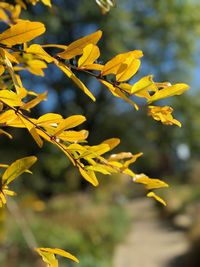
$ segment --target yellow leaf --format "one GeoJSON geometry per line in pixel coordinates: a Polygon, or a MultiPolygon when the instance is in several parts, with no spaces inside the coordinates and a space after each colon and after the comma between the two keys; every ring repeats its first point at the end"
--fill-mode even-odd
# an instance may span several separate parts
{"type": "Polygon", "coordinates": [[[80,153],[80,154],[88,150],[83,146],[82,146],[79,144],[72,144],[68,146],[67,149],[68,150],[74,152],[76,151],[80,153]]]}
{"type": "Polygon", "coordinates": [[[1,101],[6,104],[12,107],[17,106],[21,106],[23,103],[17,94],[12,91],[6,90],[0,90],[0,101],[1,101]]]}
{"type": "Polygon", "coordinates": [[[0,19],[1,21],[5,21],[5,22],[9,21],[9,17],[3,9],[0,9],[0,19]]]}
{"type": "Polygon", "coordinates": [[[163,199],[153,192],[149,192],[147,195],[147,197],[152,197],[153,198],[165,206],[167,205],[165,201],[163,199]]]}
{"type": "Polygon", "coordinates": [[[29,66],[26,66],[29,68],[27,68],[31,73],[35,75],[44,76],[44,74],[43,69],[47,68],[47,64],[44,61],[36,59],[32,59],[34,60],[29,60],[25,63],[29,66]]]}
{"type": "Polygon", "coordinates": [[[90,64],[83,67],[81,68],[89,70],[94,70],[101,71],[103,69],[103,65],[98,64],[94,63],[95,64],[90,64]]]}
{"type": "Polygon", "coordinates": [[[58,54],[58,56],[64,59],[70,59],[74,57],[74,56],[81,55],[83,52],[84,47],[85,47],[89,44],[93,44],[93,45],[97,44],[97,43],[100,39],[102,35],[102,31],[99,30],[99,31],[93,33],[77,40],[70,44],[64,52],[58,54]]]}
{"type": "Polygon", "coordinates": [[[42,258],[42,259],[46,264],[47,262],[47,267],[58,267],[58,261],[53,253],[50,253],[39,249],[35,249],[42,258]]]}
{"type": "Polygon", "coordinates": [[[37,105],[42,101],[47,99],[47,92],[45,92],[43,93],[38,95],[37,97],[30,101],[24,104],[23,104],[21,108],[27,110],[29,110],[37,105]]]}
{"type": "Polygon", "coordinates": [[[8,51],[4,49],[4,52],[8,59],[12,62],[19,64],[19,62],[15,56],[14,53],[12,54],[8,52],[8,51]]]}
{"type": "Polygon", "coordinates": [[[0,34],[0,43],[10,46],[23,43],[30,41],[45,32],[45,25],[39,22],[33,22],[26,20],[20,20],[17,24],[13,25],[7,30],[0,34]]]}
{"type": "Polygon", "coordinates": [[[23,128],[25,127],[23,123],[21,121],[17,116],[15,112],[16,111],[10,110],[5,111],[4,113],[0,114],[0,123],[5,125],[6,126],[16,127],[19,128],[23,128]]]}
{"type": "Polygon", "coordinates": [[[6,185],[7,185],[16,178],[23,173],[33,165],[37,160],[38,159],[34,156],[29,156],[31,157],[27,157],[17,160],[10,165],[3,174],[2,179],[3,184],[6,185]]]}
{"type": "Polygon", "coordinates": [[[84,130],[80,131],[65,131],[58,135],[58,138],[64,141],[73,142],[79,142],[85,140],[88,136],[88,131],[84,130]]]}
{"type": "Polygon", "coordinates": [[[53,124],[57,126],[57,124],[59,124],[63,119],[61,115],[59,114],[52,113],[49,113],[45,114],[41,116],[37,119],[37,125],[45,126],[46,125],[51,125],[53,124]]]}
{"type": "Polygon", "coordinates": [[[189,89],[189,86],[186,84],[174,84],[176,85],[168,86],[167,86],[160,90],[156,91],[154,95],[149,98],[148,103],[151,103],[158,100],[169,97],[176,95],[180,95],[184,92],[189,89]]]}
{"type": "Polygon", "coordinates": [[[61,121],[57,128],[56,127],[56,131],[54,133],[55,136],[60,134],[62,132],[68,129],[73,128],[83,123],[86,119],[84,116],[80,115],[75,115],[71,116],[61,121]]]}
{"type": "Polygon", "coordinates": [[[57,66],[71,79],[72,79],[75,84],[87,95],[94,101],[96,101],[95,97],[93,95],[85,85],[80,81],[68,67],[61,63],[56,63],[57,66]]]}
{"type": "Polygon", "coordinates": [[[162,107],[158,106],[148,106],[149,110],[148,115],[152,116],[156,121],[160,121],[164,124],[169,125],[173,125],[173,124],[178,126],[181,127],[181,123],[177,120],[173,118],[172,114],[173,110],[171,107],[167,106],[162,107]]]}
{"type": "Polygon", "coordinates": [[[55,255],[58,255],[69,259],[78,263],[79,263],[79,261],[75,256],[70,253],[58,248],[36,248],[35,251],[41,256],[42,256],[43,261],[48,264],[46,265],[49,267],[58,267],[58,261],[55,257],[55,255]]]}
{"type": "Polygon", "coordinates": [[[1,49],[0,47],[0,53],[2,60],[4,63],[11,77],[16,90],[17,92],[19,87],[20,89],[20,85],[18,84],[18,80],[16,75],[15,74],[12,64],[12,63],[9,58],[10,58],[9,54],[10,55],[5,49],[1,49]]]}
{"type": "Polygon", "coordinates": [[[134,51],[127,52],[122,54],[120,54],[116,56],[106,63],[101,72],[101,75],[104,76],[110,74],[117,74],[117,71],[118,73],[120,67],[127,59],[131,57],[135,59],[138,59],[143,56],[142,51],[138,50],[134,50],[134,51]]]}
{"type": "Polygon", "coordinates": [[[118,70],[116,74],[116,80],[119,82],[127,81],[128,80],[137,72],[139,68],[141,63],[139,59],[135,59],[134,57],[128,57],[123,63],[118,70]]]}
{"type": "Polygon", "coordinates": [[[134,155],[130,152],[123,152],[116,154],[112,154],[109,158],[108,160],[110,161],[123,160],[127,158],[130,158],[134,155]]]}
{"type": "Polygon", "coordinates": [[[129,94],[130,96],[131,94],[131,88],[132,86],[130,84],[126,83],[121,83],[118,85],[121,90],[129,94]]]}
{"type": "Polygon", "coordinates": [[[26,49],[26,53],[34,54],[35,55],[40,58],[44,60],[48,63],[50,63],[54,61],[54,58],[49,55],[41,46],[37,44],[34,44],[32,45],[26,49]]]}
{"type": "Polygon", "coordinates": [[[95,45],[91,44],[89,44],[85,47],[84,47],[83,51],[83,55],[79,58],[78,63],[78,67],[83,67],[88,65],[93,64],[96,59],[99,58],[100,54],[99,48],[95,45]]]}
{"type": "Polygon", "coordinates": [[[16,91],[18,95],[21,99],[27,96],[28,92],[27,91],[23,86],[20,76],[15,74],[16,83],[15,86],[16,91]]]}
{"type": "Polygon", "coordinates": [[[93,166],[89,166],[88,165],[87,170],[89,170],[101,173],[106,175],[110,175],[111,174],[110,170],[109,172],[107,167],[106,169],[106,166],[102,164],[96,164],[93,166]]]}
{"type": "Polygon", "coordinates": [[[97,158],[101,155],[109,151],[110,149],[109,145],[107,144],[102,144],[104,143],[94,146],[86,146],[88,147],[84,146],[88,149],[79,156],[82,158],[86,158],[84,159],[90,158],[94,158],[98,157],[97,158]]]}
{"type": "Polygon", "coordinates": [[[119,145],[120,141],[120,139],[118,138],[111,138],[106,140],[105,140],[101,143],[104,144],[108,144],[110,148],[110,150],[114,149],[115,147],[119,145]]]}
{"type": "Polygon", "coordinates": [[[83,178],[89,182],[94,186],[98,186],[98,184],[99,184],[97,179],[93,171],[88,170],[88,171],[80,167],[79,168],[80,174],[81,174],[83,178]]]}
{"type": "Polygon", "coordinates": [[[149,190],[159,188],[168,187],[169,185],[163,181],[162,181],[158,179],[150,178],[144,174],[137,174],[139,175],[135,175],[135,177],[133,179],[134,182],[144,184],[146,189],[149,190]]]}
{"type": "Polygon", "coordinates": [[[136,94],[137,96],[144,97],[148,99],[150,96],[149,92],[154,92],[158,90],[157,87],[153,81],[153,76],[151,75],[149,75],[142,78],[137,82],[133,85],[132,85],[130,93],[132,94],[136,94]]]}

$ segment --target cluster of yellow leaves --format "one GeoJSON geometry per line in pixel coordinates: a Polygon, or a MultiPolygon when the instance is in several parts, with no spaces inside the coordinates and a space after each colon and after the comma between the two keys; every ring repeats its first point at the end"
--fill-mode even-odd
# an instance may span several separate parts
{"type": "MultiPolygon", "coordinates": [[[[77,40],[68,45],[50,44],[41,45],[30,43],[37,37],[43,34],[46,30],[43,23],[20,19],[21,8],[25,8],[28,3],[35,5],[39,1],[47,6],[51,6],[51,0],[15,0],[16,5],[0,2],[0,21],[7,24],[8,28],[0,34],[0,134],[12,138],[10,133],[1,128],[6,127],[26,128],[39,147],[43,146],[44,141],[50,142],[61,150],[79,171],[83,178],[96,187],[98,184],[97,173],[108,175],[119,173],[130,176],[134,182],[143,184],[147,190],[151,190],[169,186],[164,181],[151,178],[144,174],[136,174],[129,168],[143,153],[135,154],[124,152],[108,156],[104,156],[120,143],[119,138],[112,138],[94,146],[87,145],[88,130],[77,130],[76,127],[81,125],[87,119],[81,115],[75,115],[65,118],[55,113],[47,113],[35,119],[28,115],[34,107],[47,98],[47,92],[38,94],[25,88],[21,79],[20,73],[23,69],[34,75],[44,76],[49,64],[53,64],[58,68],[80,88],[90,98],[95,102],[95,97],[75,73],[84,73],[96,79],[116,97],[123,99],[138,110],[140,106],[131,99],[132,95],[145,99],[149,109],[149,114],[156,120],[165,124],[181,126],[180,122],[173,118],[172,114],[173,108],[166,106],[151,106],[150,103],[169,97],[181,94],[189,88],[186,84],[178,84],[172,85],[166,82],[160,83],[154,82],[151,75],[146,76],[133,84],[129,82],[139,70],[143,53],[139,49],[117,55],[104,64],[99,64],[100,51],[97,45],[103,34],[100,30],[77,40]],[[52,48],[60,49],[59,53],[53,55],[46,52],[47,47],[49,52],[52,48]]],[[[0,200],[0,206],[6,203],[6,195],[12,196],[16,194],[8,188],[9,184],[20,175],[25,172],[31,172],[27,170],[35,163],[36,158],[32,156],[18,160],[10,165],[0,164],[0,168],[7,168],[1,177],[0,200]]],[[[48,267],[58,267],[58,262],[55,255],[63,256],[78,262],[74,255],[59,249],[40,248],[36,249],[48,267]]],[[[98,0],[97,3],[105,13],[114,5],[114,1],[108,0],[98,0]]],[[[146,195],[152,197],[164,205],[167,203],[152,191],[146,195]]]]}
{"type": "MultiPolygon", "coordinates": [[[[86,140],[89,133],[85,130],[78,131],[74,129],[85,121],[85,116],[77,115],[65,118],[58,114],[46,114],[36,119],[24,114],[24,110],[30,112],[34,107],[47,98],[47,92],[40,94],[25,89],[22,82],[19,74],[21,70],[26,70],[35,75],[45,76],[44,69],[48,67],[48,64],[54,64],[62,71],[86,94],[95,102],[95,97],[82,81],[76,76],[74,71],[82,72],[92,76],[105,86],[114,96],[121,98],[131,104],[137,109],[139,108],[137,104],[130,99],[132,95],[146,99],[148,104],[158,100],[183,93],[189,87],[185,84],[178,84],[172,85],[168,83],[155,83],[151,75],[141,78],[138,82],[131,84],[127,82],[136,74],[139,69],[141,63],[142,51],[136,50],[117,55],[113,58],[104,64],[99,64],[100,51],[97,44],[103,34],[100,30],[75,41],[68,45],[48,44],[42,46],[38,44],[30,44],[28,43],[45,32],[45,26],[41,23],[18,19],[23,1],[17,1],[18,5],[1,4],[0,8],[7,13],[15,14],[15,19],[9,22],[9,28],[0,34],[0,74],[1,78],[0,103],[0,126],[26,128],[41,148],[45,140],[57,146],[79,170],[81,175],[94,186],[98,185],[98,181],[96,177],[96,172],[100,172],[104,174],[110,174],[118,172],[130,175],[132,177],[136,176],[128,167],[140,154],[135,155],[123,153],[117,156],[106,159],[103,155],[111,150],[119,143],[119,139],[113,139],[107,140],[100,144],[95,146],[88,146],[86,140]],[[51,55],[44,50],[48,47],[49,48],[54,47],[62,50],[57,55],[51,55]],[[8,90],[8,85],[12,83],[13,87],[8,90]],[[123,161],[129,155],[129,160],[123,161]],[[21,45],[22,49],[15,47],[21,45]]],[[[175,124],[180,126],[180,123],[171,116],[172,108],[168,107],[149,106],[149,112],[155,120],[159,120],[165,124],[175,124]]],[[[1,130],[0,134],[4,134],[11,138],[10,134],[3,130],[1,130]]],[[[43,1],[45,5],[50,5],[50,1],[43,1]]],[[[36,4],[36,0],[30,2],[36,4]]]]}
{"type": "Polygon", "coordinates": [[[149,106],[149,115],[153,117],[155,120],[160,121],[164,124],[169,125],[175,124],[176,125],[180,127],[181,127],[181,123],[178,120],[174,119],[171,113],[173,112],[173,109],[171,107],[167,106],[162,107],[156,106],[149,106]]]}

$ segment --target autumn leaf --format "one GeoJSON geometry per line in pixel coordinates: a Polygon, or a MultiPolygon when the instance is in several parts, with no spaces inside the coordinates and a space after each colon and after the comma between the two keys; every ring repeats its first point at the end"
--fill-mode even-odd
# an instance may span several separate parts
{"type": "Polygon", "coordinates": [[[93,44],[93,45],[97,44],[97,43],[100,39],[102,35],[102,31],[98,30],[100,31],[95,32],[91,34],[81,38],[71,43],[64,52],[59,53],[58,56],[64,59],[70,59],[78,55],[80,55],[83,53],[83,49],[89,44],[93,44]]]}
{"type": "Polygon", "coordinates": [[[27,110],[29,110],[37,105],[42,101],[47,99],[47,92],[45,92],[41,94],[37,94],[39,95],[33,99],[32,100],[28,102],[23,104],[21,108],[27,110]]]}
{"type": "MultiPolygon", "coordinates": [[[[131,66],[131,61],[127,64],[125,63],[127,59],[131,58],[136,59],[138,59],[143,56],[142,51],[138,50],[134,50],[134,51],[127,52],[122,54],[120,54],[116,56],[107,62],[104,66],[101,72],[101,75],[104,76],[110,74],[117,74],[121,68],[119,67],[124,68],[124,70],[125,72],[126,66],[126,65],[130,64],[131,66]],[[124,67],[123,66],[121,67],[122,64],[124,64],[124,67]]],[[[120,79],[120,76],[119,77],[120,79]]]]}
{"type": "Polygon", "coordinates": [[[153,198],[165,206],[167,206],[166,202],[160,197],[156,194],[153,192],[149,192],[147,195],[147,197],[149,197],[153,198]]]}
{"type": "Polygon", "coordinates": [[[148,114],[154,118],[155,120],[160,121],[164,124],[169,125],[173,125],[173,124],[178,126],[181,127],[181,123],[177,120],[173,118],[172,114],[173,110],[171,107],[167,106],[162,107],[158,106],[148,106],[149,110],[148,114]]]}
{"type": "Polygon", "coordinates": [[[39,22],[33,22],[26,20],[20,20],[17,24],[13,25],[7,30],[0,34],[0,43],[10,46],[27,42],[37,37],[45,32],[45,25],[39,22]]]}
{"type": "Polygon", "coordinates": [[[77,263],[79,263],[79,260],[74,256],[70,253],[58,248],[36,248],[35,250],[42,258],[45,263],[47,263],[47,267],[58,267],[58,261],[55,256],[56,255],[58,255],[64,257],[73,261],[77,263]]]}
{"type": "Polygon", "coordinates": [[[156,92],[158,89],[156,85],[153,80],[153,76],[152,75],[148,75],[148,76],[143,77],[138,81],[132,85],[130,90],[130,94],[135,94],[137,96],[141,97],[145,97],[147,99],[151,98],[149,92],[156,92]]]}
{"type": "Polygon", "coordinates": [[[56,131],[54,133],[55,136],[58,135],[64,131],[68,129],[74,128],[75,127],[83,123],[86,119],[84,116],[80,115],[74,115],[72,116],[71,116],[61,121],[57,128],[56,127],[56,131]]]}
{"type": "Polygon", "coordinates": [[[166,98],[177,95],[181,95],[183,93],[190,88],[189,87],[187,84],[179,83],[181,84],[177,84],[164,87],[164,88],[157,91],[156,91],[154,95],[149,98],[148,103],[151,103],[158,100],[166,98]]]}
{"type": "Polygon", "coordinates": [[[78,67],[87,67],[85,66],[89,65],[93,64],[96,59],[100,56],[100,52],[98,47],[96,45],[90,44],[86,46],[83,50],[83,55],[79,58],[78,63],[78,67]]]}
{"type": "Polygon", "coordinates": [[[31,157],[27,157],[17,160],[10,165],[3,174],[2,179],[3,184],[6,185],[7,185],[31,167],[37,160],[38,159],[34,156],[29,156],[31,157]]]}
{"type": "Polygon", "coordinates": [[[1,101],[6,104],[12,107],[18,106],[22,106],[23,103],[18,95],[12,91],[6,90],[0,90],[0,101],[1,101]]]}
{"type": "Polygon", "coordinates": [[[128,57],[123,63],[118,70],[116,74],[116,80],[119,82],[123,82],[128,80],[137,72],[139,68],[141,63],[139,59],[135,59],[134,57],[128,57]]]}
{"type": "Polygon", "coordinates": [[[134,182],[144,184],[146,189],[148,190],[161,188],[166,187],[170,186],[169,185],[163,181],[159,180],[160,179],[149,178],[147,175],[143,174],[137,174],[139,175],[135,175],[133,179],[134,182]]]}
{"type": "Polygon", "coordinates": [[[48,63],[50,63],[54,61],[54,58],[49,55],[42,47],[43,46],[41,46],[37,44],[34,44],[32,45],[26,49],[26,53],[34,54],[35,55],[39,58],[40,58],[44,60],[48,63]]]}
{"type": "Polygon", "coordinates": [[[110,148],[110,150],[114,149],[115,147],[119,145],[120,141],[120,139],[118,138],[111,138],[106,140],[105,140],[101,143],[104,144],[108,144],[110,148]]]}
{"type": "Polygon", "coordinates": [[[83,178],[89,182],[94,186],[98,186],[99,183],[95,175],[94,171],[88,169],[88,170],[85,169],[81,167],[79,167],[79,171],[83,178]]]}

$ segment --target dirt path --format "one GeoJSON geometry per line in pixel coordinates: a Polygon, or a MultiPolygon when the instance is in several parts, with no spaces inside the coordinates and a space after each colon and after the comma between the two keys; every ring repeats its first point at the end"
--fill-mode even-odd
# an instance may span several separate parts
{"type": "MultiPolygon", "coordinates": [[[[125,239],[123,243],[117,247],[114,254],[113,267],[171,267],[170,262],[176,257],[183,254],[187,249],[187,243],[182,232],[174,230],[168,227],[157,219],[156,211],[152,204],[151,200],[147,199],[140,199],[131,203],[129,208],[134,215],[133,220],[133,224],[128,235],[125,239]]],[[[178,267],[177,265],[173,265],[173,267],[178,267]]]]}

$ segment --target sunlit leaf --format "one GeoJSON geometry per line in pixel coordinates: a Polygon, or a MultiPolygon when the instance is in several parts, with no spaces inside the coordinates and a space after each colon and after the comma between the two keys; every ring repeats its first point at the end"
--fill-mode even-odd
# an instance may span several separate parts
{"type": "Polygon", "coordinates": [[[106,144],[108,144],[110,148],[110,150],[114,149],[115,147],[119,145],[120,141],[120,139],[118,138],[111,138],[106,140],[105,140],[101,143],[106,144]]]}
{"type": "Polygon", "coordinates": [[[128,57],[123,63],[118,70],[116,74],[116,80],[119,82],[123,82],[128,80],[137,72],[139,68],[141,63],[139,59],[131,58],[133,57],[128,57]]]}
{"type": "Polygon", "coordinates": [[[153,198],[165,206],[167,205],[165,201],[163,199],[153,192],[149,192],[147,195],[147,197],[152,197],[153,198]]]}
{"type": "Polygon", "coordinates": [[[21,106],[23,104],[21,100],[17,94],[12,91],[6,90],[0,90],[0,101],[1,101],[6,104],[12,107],[19,106],[21,106]]]}
{"type": "Polygon", "coordinates": [[[130,92],[131,94],[135,94],[140,97],[144,97],[148,99],[150,98],[150,96],[149,92],[154,92],[158,90],[158,89],[154,82],[153,81],[153,76],[151,75],[149,75],[142,78],[137,82],[132,85],[130,92]]]}
{"type": "Polygon", "coordinates": [[[50,63],[54,61],[54,58],[49,55],[42,47],[43,46],[41,46],[37,44],[35,44],[31,45],[31,46],[27,48],[26,52],[29,53],[34,54],[38,57],[44,60],[48,63],[50,63]]]}
{"type": "Polygon", "coordinates": [[[88,171],[80,167],[79,168],[80,174],[81,174],[83,178],[89,182],[94,186],[98,186],[98,184],[99,184],[97,179],[93,171],[88,170],[88,171]]]}
{"type": "Polygon", "coordinates": [[[39,22],[33,22],[26,20],[20,20],[17,24],[13,25],[7,30],[0,34],[0,43],[10,46],[12,46],[18,44],[19,44],[30,41],[45,32],[45,25],[39,22]]]}
{"type": "Polygon", "coordinates": [[[109,151],[110,151],[110,147],[109,145],[105,143],[104,145],[103,143],[95,146],[87,146],[87,150],[83,153],[81,154],[81,158],[94,158],[98,157],[103,154],[109,151]]]}
{"type": "Polygon", "coordinates": [[[189,89],[189,86],[186,84],[174,84],[176,85],[168,86],[167,86],[160,90],[156,92],[155,93],[153,96],[152,95],[148,101],[148,103],[151,103],[158,100],[169,97],[177,95],[181,95],[184,92],[189,89]]]}
{"type": "Polygon", "coordinates": [[[137,174],[139,175],[135,175],[135,177],[133,179],[134,182],[144,184],[146,188],[147,189],[149,190],[159,188],[168,187],[169,185],[163,181],[162,181],[158,179],[150,178],[144,174],[137,174]]]}
{"type": "Polygon", "coordinates": [[[181,123],[177,120],[173,118],[172,114],[173,110],[171,107],[167,106],[162,107],[158,106],[148,106],[149,110],[148,114],[154,118],[155,120],[160,121],[164,124],[169,125],[173,125],[173,124],[178,126],[181,127],[181,123]]]}
{"type": "Polygon", "coordinates": [[[41,116],[37,119],[37,125],[43,125],[41,126],[49,125],[53,124],[57,126],[63,119],[61,115],[59,114],[52,113],[49,113],[45,114],[41,116]]]}
{"type": "Polygon", "coordinates": [[[101,72],[101,75],[104,76],[110,74],[117,74],[118,71],[121,66],[127,59],[131,57],[135,59],[138,59],[143,56],[142,51],[138,50],[134,50],[134,51],[127,52],[122,54],[120,54],[116,56],[106,63],[101,72]]]}
{"type": "Polygon", "coordinates": [[[21,106],[23,107],[20,108],[28,110],[34,107],[40,103],[42,101],[47,99],[47,92],[43,92],[45,93],[40,94],[35,98],[32,100],[28,102],[21,106]]]}
{"type": "Polygon", "coordinates": [[[79,58],[78,63],[78,67],[83,67],[94,63],[95,60],[100,56],[100,52],[98,47],[96,45],[90,44],[86,46],[83,50],[83,55],[79,58]]]}
{"type": "Polygon", "coordinates": [[[56,259],[55,255],[58,255],[64,257],[73,261],[79,263],[79,260],[74,256],[72,254],[61,249],[55,248],[36,248],[35,250],[42,258],[45,263],[47,263],[47,266],[50,267],[58,267],[58,260],[56,259]]]}
{"type": "Polygon", "coordinates": [[[132,153],[128,152],[123,152],[116,154],[112,154],[109,158],[108,160],[110,161],[123,160],[129,158],[130,158],[134,155],[132,153]]]}
{"type": "Polygon", "coordinates": [[[32,166],[37,160],[38,159],[34,156],[29,156],[31,157],[27,157],[17,160],[10,165],[3,174],[2,179],[3,184],[9,185],[8,184],[11,182],[16,178],[19,176],[32,166]]]}
{"type": "Polygon", "coordinates": [[[79,142],[85,140],[88,136],[88,131],[83,130],[81,131],[65,131],[58,135],[58,138],[64,141],[73,142],[79,142]]]}
{"type": "Polygon", "coordinates": [[[66,59],[70,59],[74,57],[75,56],[79,55],[83,53],[83,49],[89,44],[93,44],[93,45],[97,44],[97,43],[100,39],[102,35],[102,31],[99,30],[99,31],[93,33],[77,40],[70,44],[64,52],[58,54],[59,57],[66,59]]]}
{"type": "Polygon", "coordinates": [[[80,115],[74,115],[72,116],[71,116],[61,121],[56,130],[54,133],[55,136],[58,135],[65,130],[73,128],[83,123],[86,119],[84,116],[80,115]]]}

